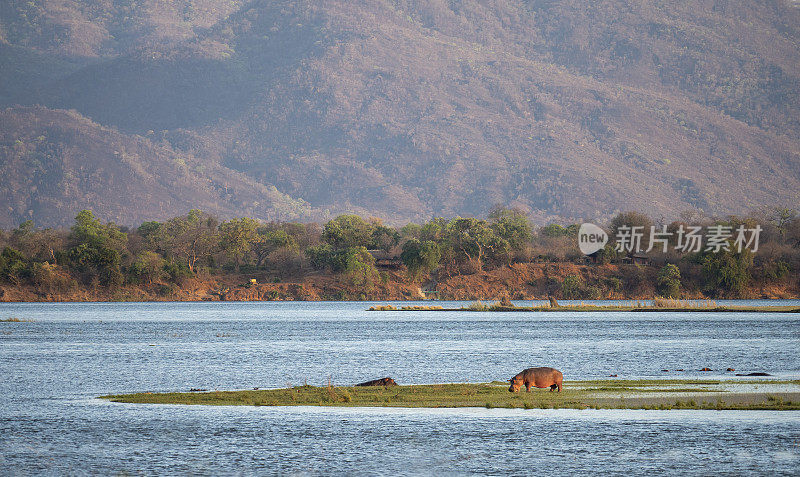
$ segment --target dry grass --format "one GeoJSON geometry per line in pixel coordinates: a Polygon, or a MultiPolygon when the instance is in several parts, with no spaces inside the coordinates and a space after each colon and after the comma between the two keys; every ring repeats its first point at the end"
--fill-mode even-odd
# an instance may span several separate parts
{"type": "Polygon", "coordinates": [[[368,311],[395,311],[398,309],[397,308],[391,305],[377,305],[369,308],[368,311]]]}
{"type": "Polygon", "coordinates": [[[653,301],[652,307],[658,308],[679,309],[712,309],[720,307],[715,300],[686,300],[656,297],[653,301]]]}
{"type": "Polygon", "coordinates": [[[462,308],[462,309],[472,311],[488,311],[490,310],[490,306],[480,301],[475,301],[462,308]]]}

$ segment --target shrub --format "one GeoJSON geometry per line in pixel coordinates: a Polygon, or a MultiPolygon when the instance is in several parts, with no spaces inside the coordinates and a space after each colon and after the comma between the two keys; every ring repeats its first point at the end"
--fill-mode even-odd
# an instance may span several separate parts
{"type": "Polygon", "coordinates": [[[658,294],[663,297],[670,298],[680,298],[680,293],[681,284],[680,277],[681,279],[680,271],[676,265],[672,264],[667,264],[660,270],[656,280],[656,289],[658,294]]]}
{"type": "Polygon", "coordinates": [[[790,271],[787,262],[780,260],[775,261],[770,261],[764,264],[762,273],[765,279],[769,281],[780,281],[788,277],[790,271]]]}
{"type": "Polygon", "coordinates": [[[622,288],[622,281],[617,277],[608,277],[605,281],[606,286],[611,290],[615,292],[619,292],[622,288]]]}
{"type": "Polygon", "coordinates": [[[401,255],[401,259],[408,269],[412,276],[417,277],[423,272],[430,272],[437,268],[441,259],[441,251],[439,245],[435,242],[427,240],[422,242],[416,239],[413,239],[406,242],[403,246],[401,255]]]}
{"type": "Polygon", "coordinates": [[[596,300],[601,299],[603,295],[602,291],[599,287],[595,286],[589,286],[586,290],[584,296],[587,299],[596,300]]]}
{"type": "Polygon", "coordinates": [[[27,260],[22,253],[15,249],[10,247],[5,247],[0,255],[0,278],[11,283],[16,284],[30,276],[27,260]]]}
{"type": "Polygon", "coordinates": [[[163,265],[163,270],[166,275],[171,282],[179,284],[183,283],[184,280],[193,275],[186,264],[182,263],[168,262],[163,265]]]}
{"type": "Polygon", "coordinates": [[[740,252],[732,250],[722,250],[713,253],[707,252],[702,254],[699,258],[707,291],[713,295],[724,294],[738,296],[743,292],[751,277],[750,269],[753,262],[753,256],[750,250],[744,249],[740,252]]]}
{"type": "Polygon", "coordinates": [[[67,275],[55,264],[50,264],[47,262],[34,263],[31,268],[32,280],[39,290],[46,293],[64,293],[77,286],[77,283],[67,275]]]}
{"type": "Polygon", "coordinates": [[[309,260],[312,266],[316,269],[332,268],[334,250],[332,246],[328,244],[321,244],[319,245],[310,247],[305,250],[305,253],[309,260]]]}
{"type": "Polygon", "coordinates": [[[584,297],[583,281],[578,275],[569,275],[563,281],[561,287],[562,295],[564,299],[580,299],[584,297]]]}
{"type": "Polygon", "coordinates": [[[134,282],[151,284],[155,281],[159,280],[164,274],[165,261],[156,252],[146,251],[138,256],[128,269],[128,273],[134,282]]]}

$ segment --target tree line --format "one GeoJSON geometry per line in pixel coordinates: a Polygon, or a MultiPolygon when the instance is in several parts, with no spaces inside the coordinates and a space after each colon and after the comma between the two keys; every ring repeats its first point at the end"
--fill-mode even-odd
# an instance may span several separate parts
{"type": "MultiPolygon", "coordinates": [[[[74,225],[69,230],[41,229],[28,220],[15,229],[0,232],[0,283],[35,286],[44,293],[63,292],[79,287],[114,289],[126,285],[157,287],[167,293],[191,276],[259,273],[276,281],[319,273],[343,275],[355,286],[368,290],[382,278],[375,262],[377,255],[401,260],[408,280],[421,281],[479,272],[516,263],[539,262],[587,262],[577,249],[578,224],[551,224],[536,228],[522,210],[496,207],[485,218],[434,218],[426,223],[392,227],[375,218],[365,219],[356,215],[341,215],[325,223],[262,222],[246,217],[222,221],[198,209],[162,222],[146,221],[134,229],[99,220],[89,209],[77,214],[74,225]]],[[[792,279],[800,266],[800,218],[794,209],[772,209],[742,217],[711,218],[686,214],[668,225],[637,212],[620,213],[604,226],[613,239],[592,260],[600,264],[621,262],[625,255],[615,250],[613,238],[620,228],[657,226],[675,231],[681,226],[724,224],[731,227],[743,224],[762,229],[760,246],[756,252],[734,249],[683,253],[672,249],[653,258],[658,270],[654,280],[659,296],[679,297],[688,286],[711,296],[738,296],[755,281],[762,284],[779,283],[792,279]]],[[[600,298],[605,290],[619,290],[624,277],[610,277],[603,283],[587,283],[577,274],[558,283],[556,292],[565,298],[600,298]]]]}

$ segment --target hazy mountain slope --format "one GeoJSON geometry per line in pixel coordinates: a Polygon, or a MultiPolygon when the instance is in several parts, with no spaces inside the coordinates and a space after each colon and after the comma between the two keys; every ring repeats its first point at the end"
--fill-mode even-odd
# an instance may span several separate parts
{"type": "Polygon", "coordinates": [[[0,4],[0,38],[12,44],[68,57],[85,57],[114,56],[136,48],[172,44],[194,37],[198,31],[208,28],[238,9],[244,3],[239,0],[86,0],[79,1],[65,0],[6,0],[0,4]]]}
{"type": "MultiPolygon", "coordinates": [[[[265,1],[219,5],[206,0],[203,20],[184,19],[185,33],[178,34],[176,10],[154,1],[125,11],[121,2],[88,2],[105,11],[102,22],[81,9],[83,17],[126,41],[100,43],[85,53],[100,57],[77,69],[65,68],[35,99],[52,107],[73,108],[103,124],[114,125],[127,133],[167,138],[182,153],[220,171],[239,170],[253,180],[331,212],[350,210],[382,216],[396,222],[433,215],[480,214],[496,203],[524,206],[539,220],[554,216],[599,219],[624,208],[671,216],[691,207],[718,214],[737,213],[762,205],[800,206],[800,11],[790,1],[698,1],[686,3],[610,0],[588,4],[578,1],[383,1],[379,0],[265,1]],[[160,33],[144,27],[159,20],[171,25],[160,33]]],[[[20,48],[67,52],[11,22],[20,48]]],[[[17,88],[16,97],[25,97],[26,88],[17,88]]]]}
{"type": "Polygon", "coordinates": [[[227,218],[238,213],[265,219],[308,219],[310,211],[307,205],[290,199],[274,190],[255,183],[240,174],[214,166],[206,167],[187,154],[174,152],[168,145],[156,144],[144,138],[127,136],[96,124],[74,112],[49,110],[42,108],[18,108],[0,111],[0,174],[4,179],[0,184],[0,227],[12,227],[32,217],[40,225],[70,225],[77,212],[84,208],[92,208],[101,218],[135,226],[145,220],[164,219],[185,213],[192,208],[200,208],[227,218]]]}
{"type": "MultiPolygon", "coordinates": [[[[617,208],[641,208],[653,213],[672,213],[695,206],[722,214],[765,203],[797,202],[798,170],[797,142],[744,124],[667,86],[628,85],[549,64],[552,55],[537,55],[535,48],[513,41],[511,51],[497,51],[510,36],[533,26],[513,24],[493,30],[499,38],[485,40],[486,47],[461,38],[484,26],[504,23],[485,8],[468,15],[448,12],[460,20],[450,36],[423,25],[448,24],[446,15],[417,13],[421,21],[409,20],[405,12],[378,5],[353,11],[342,2],[331,2],[303,19],[306,25],[323,16],[327,47],[274,85],[238,120],[225,121],[209,132],[221,160],[256,177],[270,178],[282,190],[316,204],[367,205],[395,216],[480,213],[493,203],[515,203],[544,215],[590,216],[607,214],[617,208]]],[[[254,8],[250,17],[258,19],[263,10],[254,8]]],[[[250,21],[250,29],[268,21],[250,21]]]]}

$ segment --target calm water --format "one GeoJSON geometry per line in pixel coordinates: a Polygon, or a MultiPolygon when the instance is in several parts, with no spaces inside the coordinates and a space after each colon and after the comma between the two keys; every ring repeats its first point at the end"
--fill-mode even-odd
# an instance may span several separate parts
{"type": "Polygon", "coordinates": [[[764,371],[780,377],[800,377],[800,314],[528,313],[364,312],[370,303],[0,304],[0,318],[20,317],[34,322],[0,324],[0,474],[160,474],[297,473],[301,474],[394,473],[431,473],[638,472],[800,474],[800,412],[504,410],[468,409],[455,410],[202,407],[125,405],[96,400],[97,395],[117,392],[281,387],[290,384],[348,384],[389,375],[400,384],[504,380],[525,367],[547,365],[562,369],[566,379],[598,378],[617,373],[621,377],[698,377],[700,368],[764,371]]]}

